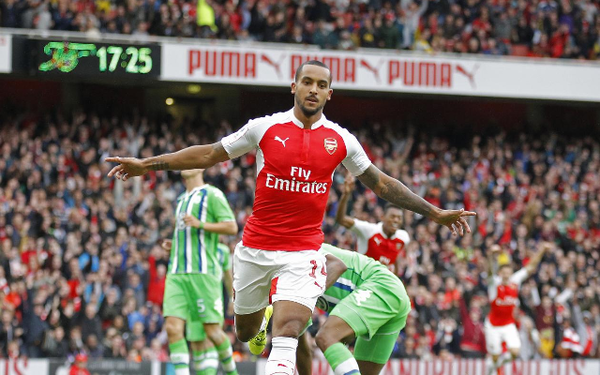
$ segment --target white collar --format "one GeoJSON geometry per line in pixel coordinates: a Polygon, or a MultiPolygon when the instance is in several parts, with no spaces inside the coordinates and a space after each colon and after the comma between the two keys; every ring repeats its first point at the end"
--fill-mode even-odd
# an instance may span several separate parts
{"type": "MultiPolygon", "coordinates": [[[[294,115],[294,108],[293,108],[288,111],[288,113],[293,123],[297,126],[301,128],[304,128],[304,124],[294,115]]],[[[323,113],[322,112],[320,119],[316,121],[316,122],[312,124],[311,129],[312,130],[319,128],[319,127],[324,125],[327,120],[327,119],[323,113]]]]}
{"type": "Polygon", "coordinates": [[[397,231],[393,232],[395,233],[391,235],[393,236],[388,237],[385,233],[383,229],[383,222],[379,222],[378,225],[380,229],[380,232],[385,239],[395,239],[396,237],[397,231]]]}

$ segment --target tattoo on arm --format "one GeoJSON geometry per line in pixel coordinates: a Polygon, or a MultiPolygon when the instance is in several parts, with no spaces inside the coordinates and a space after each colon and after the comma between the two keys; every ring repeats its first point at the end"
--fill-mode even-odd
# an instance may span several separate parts
{"type": "Polygon", "coordinates": [[[420,214],[431,219],[437,208],[426,201],[421,197],[414,193],[407,187],[399,181],[386,175],[372,164],[362,175],[358,176],[359,180],[368,187],[372,189],[378,196],[393,204],[398,206],[420,214]]]}
{"type": "Polygon", "coordinates": [[[169,163],[162,161],[155,161],[150,165],[150,169],[155,171],[162,170],[168,170],[169,168],[169,163]]]}

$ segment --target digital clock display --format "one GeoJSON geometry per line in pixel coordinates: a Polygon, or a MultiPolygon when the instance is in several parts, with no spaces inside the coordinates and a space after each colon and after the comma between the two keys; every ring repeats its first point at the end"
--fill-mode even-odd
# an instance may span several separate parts
{"type": "Polygon", "coordinates": [[[150,77],[157,78],[160,74],[160,45],[144,45],[97,43],[86,43],[63,41],[45,41],[35,40],[34,57],[35,70],[40,74],[44,74],[88,76],[100,75],[104,76],[135,77],[150,77]]]}

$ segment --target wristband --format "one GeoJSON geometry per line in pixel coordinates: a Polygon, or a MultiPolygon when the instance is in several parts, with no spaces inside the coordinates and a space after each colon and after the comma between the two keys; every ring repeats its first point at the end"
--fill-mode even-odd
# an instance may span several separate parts
{"type": "Polygon", "coordinates": [[[199,229],[204,229],[204,222],[201,222],[200,220],[199,229]]]}

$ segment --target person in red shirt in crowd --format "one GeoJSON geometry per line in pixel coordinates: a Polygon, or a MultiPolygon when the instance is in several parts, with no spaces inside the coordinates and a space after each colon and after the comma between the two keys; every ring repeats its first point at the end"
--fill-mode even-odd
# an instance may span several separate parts
{"type": "Polygon", "coordinates": [[[397,273],[399,260],[405,256],[405,248],[410,242],[410,238],[408,233],[400,228],[403,222],[403,211],[399,207],[389,204],[385,206],[383,220],[376,224],[363,221],[346,215],[348,202],[350,196],[354,190],[354,179],[349,173],[346,178],[338,206],[336,216],[336,222],[355,233],[357,237],[357,251],[380,262],[388,267],[392,272],[397,273]]]}
{"type": "Polygon", "coordinates": [[[69,371],[69,375],[91,375],[90,371],[87,368],[87,363],[88,359],[86,354],[82,353],[76,355],[75,360],[71,367],[69,371]]]}
{"type": "Polygon", "coordinates": [[[481,308],[472,301],[477,297],[473,295],[473,284],[467,283],[468,286],[466,294],[462,284],[456,288],[460,295],[459,302],[461,321],[463,332],[460,343],[461,354],[465,358],[481,358],[485,357],[486,347],[484,328],[481,317],[482,313],[481,308]],[[472,306],[470,310],[467,306],[472,306]]]}
{"type": "Polygon", "coordinates": [[[149,277],[148,286],[147,301],[151,302],[156,305],[161,306],[163,302],[166,278],[166,269],[165,265],[159,262],[162,258],[161,254],[163,249],[159,244],[153,250],[148,259],[149,265],[149,277]]]}
{"type": "Polygon", "coordinates": [[[494,374],[496,371],[500,372],[503,365],[518,357],[521,345],[520,338],[513,315],[515,307],[519,304],[519,289],[522,282],[535,272],[543,257],[552,245],[544,243],[541,248],[525,267],[514,273],[511,265],[508,263],[500,265],[496,275],[497,264],[495,258],[501,250],[500,246],[494,244],[488,251],[489,268],[488,273],[488,292],[491,308],[485,324],[486,347],[489,354],[486,365],[488,375],[494,374]],[[501,356],[504,342],[508,350],[508,355],[501,356]]]}

